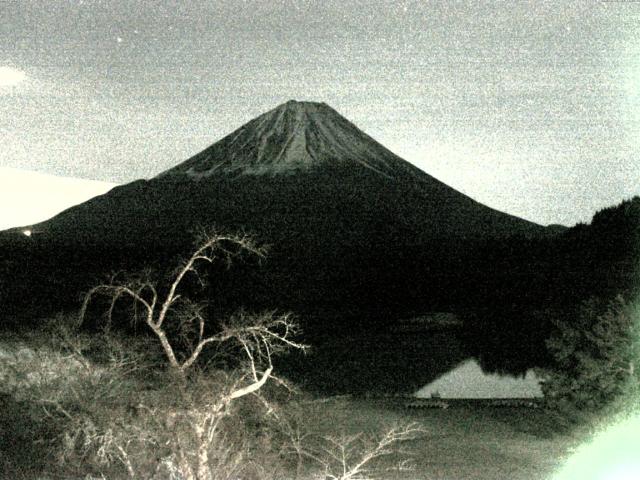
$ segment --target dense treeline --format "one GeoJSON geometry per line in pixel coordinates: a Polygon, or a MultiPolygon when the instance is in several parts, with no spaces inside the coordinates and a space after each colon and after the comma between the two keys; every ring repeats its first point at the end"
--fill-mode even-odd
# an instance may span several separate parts
{"type": "Polygon", "coordinates": [[[480,263],[475,270],[487,273],[478,289],[468,289],[477,296],[470,300],[466,333],[486,369],[517,372],[533,365],[545,365],[552,361],[545,344],[552,332],[554,321],[561,318],[571,322],[582,303],[591,298],[606,302],[621,294],[626,300],[636,296],[640,271],[640,197],[635,197],[618,205],[598,211],[589,225],[579,224],[551,238],[531,239],[514,238],[488,245],[474,259],[480,263]]]}

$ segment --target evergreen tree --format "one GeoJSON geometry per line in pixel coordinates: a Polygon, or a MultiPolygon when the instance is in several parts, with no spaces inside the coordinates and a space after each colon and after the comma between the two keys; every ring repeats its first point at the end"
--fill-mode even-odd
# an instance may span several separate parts
{"type": "Polygon", "coordinates": [[[640,381],[640,320],[638,316],[638,305],[626,302],[621,295],[608,302],[595,298],[582,302],[573,318],[557,318],[553,320],[554,331],[546,343],[555,364],[553,368],[544,371],[545,380],[542,389],[549,404],[561,410],[596,411],[610,404],[614,400],[623,398],[630,401],[637,407],[640,381]]]}

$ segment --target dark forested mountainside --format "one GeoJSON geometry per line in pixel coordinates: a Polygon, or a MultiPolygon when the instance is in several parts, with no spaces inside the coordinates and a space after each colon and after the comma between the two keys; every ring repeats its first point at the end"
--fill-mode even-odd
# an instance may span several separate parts
{"type": "Polygon", "coordinates": [[[553,318],[562,318],[570,323],[584,302],[590,299],[605,303],[620,295],[627,299],[635,298],[640,290],[640,197],[635,197],[597,212],[589,224],[579,224],[554,237],[539,239],[523,239],[513,238],[486,244],[471,260],[479,263],[471,269],[486,273],[476,289],[469,287],[468,291],[473,297],[468,299],[468,320],[465,333],[488,369],[516,371],[528,365],[545,362],[548,358],[544,342],[549,336],[553,318]]]}

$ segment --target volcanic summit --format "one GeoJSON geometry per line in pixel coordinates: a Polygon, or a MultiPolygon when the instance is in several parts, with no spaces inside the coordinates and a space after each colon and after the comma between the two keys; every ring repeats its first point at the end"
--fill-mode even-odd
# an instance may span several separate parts
{"type": "Polygon", "coordinates": [[[325,103],[303,102],[292,100],[256,118],[192,158],[159,176],[185,174],[193,178],[205,178],[220,172],[259,175],[293,174],[323,167],[364,168],[393,179],[408,173],[415,174],[416,169],[371,138],[325,103]]]}

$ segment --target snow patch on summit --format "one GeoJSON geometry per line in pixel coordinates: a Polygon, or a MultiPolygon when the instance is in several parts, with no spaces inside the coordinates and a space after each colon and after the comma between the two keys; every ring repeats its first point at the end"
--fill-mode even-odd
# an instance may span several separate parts
{"type": "Polygon", "coordinates": [[[160,175],[184,174],[197,180],[219,174],[264,175],[292,174],[322,167],[364,168],[389,178],[395,178],[402,174],[416,174],[416,169],[371,138],[325,103],[289,101],[251,121],[185,162],[160,175]]]}

